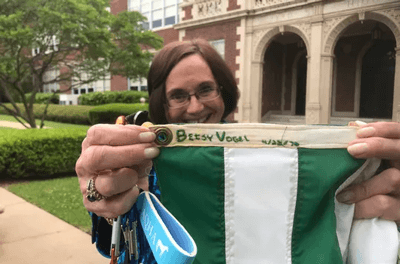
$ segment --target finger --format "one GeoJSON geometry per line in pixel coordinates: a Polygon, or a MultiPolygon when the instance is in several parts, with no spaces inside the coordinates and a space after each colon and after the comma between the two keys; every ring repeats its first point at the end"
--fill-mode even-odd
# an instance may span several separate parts
{"type": "Polygon", "coordinates": [[[137,185],[138,181],[138,172],[131,168],[123,168],[115,170],[110,170],[105,173],[100,173],[95,179],[95,185],[96,189],[100,194],[104,196],[109,197],[122,193],[132,188],[137,185]]]}
{"type": "Polygon", "coordinates": [[[146,174],[149,169],[151,171],[152,161],[145,161],[142,165],[122,168],[120,169],[103,171],[98,174],[95,180],[96,190],[102,195],[108,197],[124,192],[132,188],[136,185],[143,189],[149,186],[146,183],[148,174],[146,174]]]}
{"type": "Polygon", "coordinates": [[[155,134],[145,127],[133,125],[127,125],[123,126],[119,125],[111,125],[101,124],[92,126],[87,132],[86,140],[88,145],[109,145],[114,146],[129,145],[143,143],[148,143],[153,142],[155,138],[155,134]]]}
{"type": "Polygon", "coordinates": [[[400,159],[400,139],[391,139],[379,137],[372,137],[370,138],[357,139],[350,142],[347,149],[350,154],[356,158],[370,158],[374,157],[382,159],[388,159],[393,160],[400,159]]]}
{"type": "Polygon", "coordinates": [[[93,202],[89,202],[84,195],[83,203],[87,210],[94,213],[99,216],[110,218],[115,218],[120,215],[124,214],[130,210],[136,201],[139,194],[139,190],[136,186],[127,191],[99,201],[93,202]]]}
{"type": "Polygon", "coordinates": [[[152,160],[145,160],[144,162],[139,165],[136,165],[129,167],[137,171],[138,175],[139,178],[148,177],[149,173],[150,174],[153,164],[152,160]]]}
{"type": "Polygon", "coordinates": [[[400,123],[394,122],[375,122],[377,123],[372,123],[361,126],[361,127],[357,132],[357,136],[361,138],[374,137],[379,137],[396,139],[400,139],[400,123]]]}
{"type": "Polygon", "coordinates": [[[82,148],[81,152],[83,152],[90,146],[86,137],[85,137],[83,141],[82,142],[82,146],[81,144],[82,148]]]}
{"type": "Polygon", "coordinates": [[[84,175],[93,174],[100,171],[110,169],[116,169],[124,167],[129,167],[133,165],[141,164],[143,162],[154,158],[159,155],[159,149],[152,144],[147,143],[145,144],[139,144],[127,146],[109,146],[105,145],[97,146],[91,146],[82,153],[76,164],[76,170],[78,174],[84,175]]]}
{"type": "Polygon", "coordinates": [[[355,204],[355,208],[354,217],[355,219],[366,218],[372,218],[379,217],[387,220],[391,220],[400,221],[400,201],[393,197],[386,195],[377,195],[367,199],[359,202],[355,204]]]}
{"type": "Polygon", "coordinates": [[[358,202],[372,197],[377,195],[381,195],[392,194],[392,195],[399,194],[400,190],[400,171],[394,168],[386,170],[372,178],[359,184],[353,185],[345,189],[337,195],[336,199],[340,202],[349,204],[358,202]]]}

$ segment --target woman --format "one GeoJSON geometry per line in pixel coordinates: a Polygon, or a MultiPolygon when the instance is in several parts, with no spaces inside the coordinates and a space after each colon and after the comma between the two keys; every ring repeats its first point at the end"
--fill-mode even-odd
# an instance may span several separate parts
{"type": "MultiPolygon", "coordinates": [[[[154,142],[155,134],[145,127],[132,126],[96,125],[89,129],[87,136],[82,144],[82,153],[76,165],[85,207],[93,213],[93,242],[97,242],[98,250],[107,256],[109,250],[111,229],[103,218],[97,216],[112,218],[126,213],[134,215],[136,209],[134,205],[139,193],[139,188],[158,193],[156,178],[151,177],[147,178],[152,167],[152,159],[159,155],[159,151],[154,142]],[[87,195],[87,183],[91,178],[98,196],[94,202],[89,201],[87,195]]],[[[148,77],[151,121],[156,124],[173,123],[219,123],[236,109],[239,92],[233,74],[215,50],[205,40],[195,40],[191,42],[175,42],[164,47],[154,59],[148,77]]],[[[400,179],[400,125],[396,123],[377,123],[367,125],[358,132],[359,139],[350,143],[348,151],[356,158],[378,157],[392,160],[397,167],[386,170],[373,179],[358,186],[352,187],[338,196],[339,200],[349,203],[356,203],[356,218],[368,218],[378,216],[393,220],[400,220],[400,201],[398,194],[400,179]]],[[[139,234],[139,241],[141,253],[138,263],[155,263],[139,234]]]]}

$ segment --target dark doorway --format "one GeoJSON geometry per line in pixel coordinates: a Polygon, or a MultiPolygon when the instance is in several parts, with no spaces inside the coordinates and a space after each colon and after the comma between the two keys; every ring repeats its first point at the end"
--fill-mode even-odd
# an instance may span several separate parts
{"type": "Polygon", "coordinates": [[[372,46],[363,57],[362,66],[360,101],[360,117],[373,118],[392,118],[393,99],[394,87],[394,72],[395,68],[394,45],[393,41],[383,40],[376,40],[372,46]]]}
{"type": "Polygon", "coordinates": [[[307,68],[307,61],[306,54],[303,54],[297,63],[297,78],[296,83],[297,81],[296,90],[296,105],[295,114],[298,115],[305,115],[306,95],[306,90],[307,68]]]}

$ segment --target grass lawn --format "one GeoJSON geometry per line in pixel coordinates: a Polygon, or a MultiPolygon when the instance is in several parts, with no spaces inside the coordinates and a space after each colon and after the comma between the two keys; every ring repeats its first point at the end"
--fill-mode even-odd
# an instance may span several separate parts
{"type": "Polygon", "coordinates": [[[82,195],[79,188],[78,178],[75,175],[70,177],[45,180],[38,180],[21,183],[12,184],[6,187],[11,192],[31,203],[41,208],[55,216],[80,229],[90,234],[91,228],[91,220],[89,215],[82,202],[82,195]]]}
{"type": "MultiPolygon", "coordinates": [[[[91,222],[90,217],[82,202],[82,196],[79,188],[79,184],[76,175],[71,175],[71,177],[67,177],[54,179],[25,181],[22,183],[15,183],[4,187],[11,192],[31,203],[34,204],[48,212],[72,225],[77,227],[85,232],[90,233],[91,229],[91,222]]],[[[87,130],[90,126],[45,121],[45,126],[52,128],[78,128],[87,130]]],[[[7,121],[18,122],[14,117],[7,115],[0,115],[0,120],[7,121]]],[[[8,127],[0,127],[0,130],[13,129],[8,127]]],[[[40,125],[40,120],[36,120],[36,124],[40,125]]]]}
{"type": "MultiPolygon", "coordinates": [[[[44,124],[46,127],[57,128],[85,128],[87,129],[91,126],[84,125],[72,124],[55,122],[51,121],[46,121],[45,119],[44,124]]],[[[7,121],[18,122],[13,116],[9,115],[0,115],[0,121],[7,121]]],[[[36,119],[36,122],[37,126],[40,126],[40,122],[42,122],[38,119],[36,119]]]]}

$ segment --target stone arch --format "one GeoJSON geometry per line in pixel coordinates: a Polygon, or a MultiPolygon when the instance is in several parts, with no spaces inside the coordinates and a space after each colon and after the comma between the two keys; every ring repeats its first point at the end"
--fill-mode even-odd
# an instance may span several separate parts
{"type": "Polygon", "coordinates": [[[306,47],[306,50],[309,51],[310,50],[310,46],[309,39],[306,34],[301,29],[294,26],[285,25],[285,26],[276,27],[266,30],[260,32],[260,34],[264,34],[261,38],[260,40],[256,40],[254,47],[255,47],[253,58],[254,61],[263,61],[264,56],[269,44],[277,34],[283,34],[286,32],[294,33],[298,35],[304,42],[306,47]]]}
{"type": "Polygon", "coordinates": [[[292,82],[291,87],[292,85],[291,102],[291,115],[295,115],[296,113],[296,105],[297,87],[298,89],[297,84],[298,70],[297,65],[300,59],[305,55],[307,59],[307,54],[305,50],[301,51],[299,51],[296,55],[294,61],[292,65],[292,82]]]}
{"type": "MultiPolygon", "coordinates": [[[[355,14],[346,18],[333,28],[328,34],[324,48],[324,52],[329,55],[334,55],[334,49],[339,38],[346,28],[355,22],[360,21],[359,14],[355,14]]],[[[400,29],[393,20],[389,17],[383,14],[375,12],[366,12],[364,20],[374,20],[382,23],[386,25],[392,32],[395,38],[396,42],[396,46],[399,47],[400,43],[400,29]]]]}

